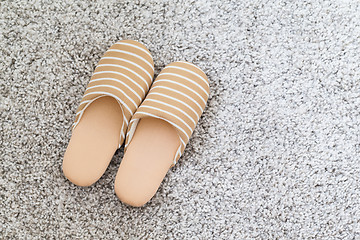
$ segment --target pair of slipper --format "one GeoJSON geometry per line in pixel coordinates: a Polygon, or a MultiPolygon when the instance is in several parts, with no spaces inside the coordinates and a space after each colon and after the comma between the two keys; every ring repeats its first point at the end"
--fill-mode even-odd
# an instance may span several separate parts
{"type": "Polygon", "coordinates": [[[117,173],[115,183],[115,192],[119,199],[130,206],[142,206],[152,198],[169,169],[175,165],[183,152],[196,125],[205,107],[209,94],[209,82],[203,71],[193,64],[181,61],[168,64],[153,82],[154,66],[152,56],[146,47],[138,42],[130,40],[124,40],[116,43],[110,47],[98,63],[77,110],[71,138],[63,159],[63,173],[73,183],[80,186],[89,186],[96,182],[103,174],[108,166],[116,150],[125,142],[125,153],[117,173]]]}

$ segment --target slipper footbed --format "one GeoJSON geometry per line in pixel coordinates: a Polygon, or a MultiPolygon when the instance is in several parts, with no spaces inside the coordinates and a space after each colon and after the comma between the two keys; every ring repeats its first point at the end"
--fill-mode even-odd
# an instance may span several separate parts
{"type": "Polygon", "coordinates": [[[73,183],[80,186],[90,186],[100,178],[105,171],[114,154],[117,149],[120,136],[121,124],[123,117],[122,111],[117,101],[110,97],[101,97],[89,105],[77,127],[73,130],[71,138],[64,156],[63,165],[63,171],[65,176],[73,183]]]}

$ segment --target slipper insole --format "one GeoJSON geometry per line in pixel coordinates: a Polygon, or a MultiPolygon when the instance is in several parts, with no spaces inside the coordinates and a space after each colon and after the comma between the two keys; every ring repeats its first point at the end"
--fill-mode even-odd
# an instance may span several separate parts
{"type": "Polygon", "coordinates": [[[141,206],[148,202],[156,192],[166,174],[173,162],[174,157],[180,143],[178,135],[175,129],[168,122],[155,118],[144,118],[140,119],[132,139],[121,162],[115,181],[115,192],[121,201],[132,206],[141,206]]]}
{"type": "Polygon", "coordinates": [[[72,132],[71,138],[64,156],[63,165],[63,171],[65,176],[73,183],[80,186],[89,186],[98,180],[105,171],[119,145],[120,133],[122,125],[123,119],[122,111],[118,103],[114,98],[105,96],[98,99],[91,103],[86,109],[79,123],[72,132]]]}

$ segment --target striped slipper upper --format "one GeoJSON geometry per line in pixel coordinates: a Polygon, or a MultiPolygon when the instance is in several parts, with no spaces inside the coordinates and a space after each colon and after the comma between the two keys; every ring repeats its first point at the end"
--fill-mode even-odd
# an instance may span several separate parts
{"type": "Polygon", "coordinates": [[[130,143],[135,131],[137,125],[140,119],[144,117],[152,117],[164,120],[173,126],[177,131],[181,143],[177,151],[174,156],[173,165],[174,166],[182,154],[197,123],[205,107],[209,94],[209,82],[204,72],[196,66],[190,63],[181,61],[172,63],[166,66],[157,77],[144,101],[140,106],[130,121],[125,142],[125,151],[130,143]]]}
{"type": "Polygon", "coordinates": [[[75,121],[72,128],[73,131],[80,121],[83,114],[87,107],[94,101],[99,98],[106,96],[110,96],[117,100],[122,110],[124,120],[122,124],[119,144],[119,148],[124,141],[126,128],[132,116],[143,100],[152,82],[154,71],[153,59],[146,47],[138,42],[131,40],[122,40],[112,45],[106,52],[97,65],[77,110],[75,121]]]}

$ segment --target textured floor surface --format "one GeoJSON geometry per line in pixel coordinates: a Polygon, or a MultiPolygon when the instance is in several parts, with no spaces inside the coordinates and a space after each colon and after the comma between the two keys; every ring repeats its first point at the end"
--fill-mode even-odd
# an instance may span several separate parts
{"type": "Polygon", "coordinates": [[[0,8],[0,155],[1,159],[0,202],[0,239],[350,239],[360,239],[360,1],[355,1],[222,1],[142,1],[75,1],[0,1],[0,8]],[[178,165],[169,172],[154,198],[144,208],[131,208],[119,202],[114,193],[113,187],[115,175],[123,154],[122,148],[117,152],[104,176],[93,186],[86,188],[76,187],[64,178],[61,169],[62,158],[71,135],[70,128],[77,107],[96,63],[109,46],[120,39],[135,39],[145,44],[153,54],[157,74],[167,64],[176,60],[185,60],[193,62],[202,68],[210,78],[211,92],[207,107],[178,165]]]}

